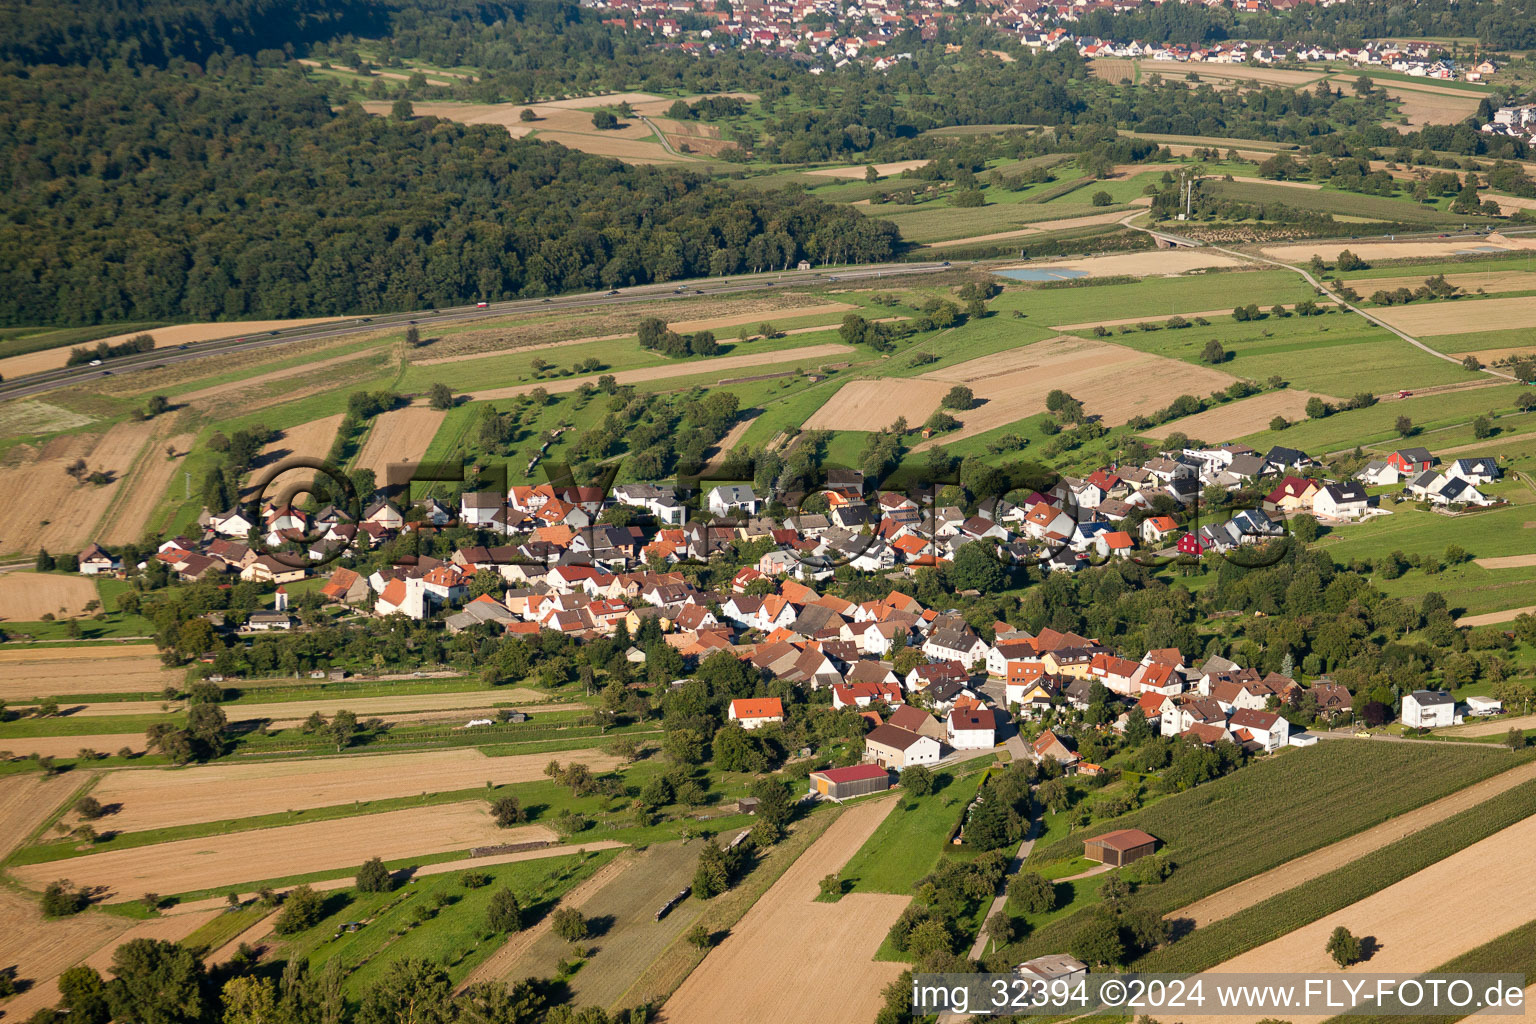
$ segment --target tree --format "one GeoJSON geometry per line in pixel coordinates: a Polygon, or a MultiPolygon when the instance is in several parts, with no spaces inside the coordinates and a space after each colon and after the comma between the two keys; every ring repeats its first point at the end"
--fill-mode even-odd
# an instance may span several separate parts
{"type": "Polygon", "coordinates": [[[1523,730],[1517,727],[1511,727],[1506,735],[1505,744],[1512,750],[1519,750],[1524,749],[1527,745],[1527,738],[1523,730]]]}
{"type": "Polygon", "coordinates": [[[1269,422],[1269,429],[1273,431],[1282,431],[1288,428],[1290,422],[1282,415],[1277,415],[1269,422]]]}
{"type": "Polygon", "coordinates": [[[1340,925],[1333,930],[1324,949],[1340,968],[1344,968],[1360,961],[1362,954],[1361,942],[1345,927],[1340,925]]]}
{"type": "Polygon", "coordinates": [[[872,165],[866,165],[864,176],[865,183],[873,183],[877,181],[879,177],[877,169],[872,165]]]}
{"type": "Polygon", "coordinates": [[[1324,418],[1331,412],[1331,408],[1321,398],[1314,396],[1308,400],[1305,410],[1308,417],[1314,419],[1319,419],[1324,418]]]}
{"type": "Polygon", "coordinates": [[[364,893],[378,893],[390,891],[393,887],[393,877],[380,857],[375,856],[364,863],[355,878],[356,889],[364,893]]]}
{"type": "Polygon", "coordinates": [[[711,840],[706,840],[701,851],[692,886],[694,894],[701,899],[707,900],[724,893],[730,886],[730,878],[723,851],[711,840]]]}
{"type": "Polygon", "coordinates": [[[114,979],[107,984],[107,997],[112,1018],[119,1021],[132,1021],[136,1024],[195,1024],[203,1019],[205,1011],[203,990],[205,975],[201,961],[192,951],[181,945],[160,940],[136,939],[120,945],[114,953],[110,970],[114,979]]]}
{"type": "Polygon", "coordinates": [[[357,1024],[448,1024],[453,1020],[452,983],[445,969],[437,964],[414,958],[404,958],[390,963],[383,977],[369,986],[365,991],[356,1018],[357,1024]]]}
{"type": "Polygon", "coordinates": [[[349,746],[359,731],[355,713],[345,709],[340,709],[326,728],[330,737],[335,744],[338,751],[342,751],[349,746]]]}
{"type": "Polygon", "coordinates": [[[1214,365],[1224,362],[1227,358],[1227,354],[1223,346],[1215,339],[1210,339],[1201,352],[1201,360],[1206,363],[1214,365]]]}
{"type": "Polygon", "coordinates": [[[492,894],[487,912],[487,924],[491,931],[501,933],[517,932],[522,928],[522,910],[514,893],[509,888],[500,888],[492,894]]]}
{"type": "Polygon", "coordinates": [[[1319,523],[1315,516],[1308,514],[1299,514],[1290,522],[1291,534],[1296,540],[1302,543],[1310,543],[1316,540],[1319,533],[1319,523]]]}
{"type": "Polygon", "coordinates": [[[962,546],[955,554],[949,573],[951,582],[956,590],[976,590],[984,594],[994,593],[1005,588],[1007,581],[1007,572],[986,541],[973,541],[962,546]]]}
{"type": "Polygon", "coordinates": [[[36,557],[34,567],[36,572],[46,572],[53,571],[56,566],[56,560],[48,552],[45,548],[40,548],[36,557]]]}
{"type": "Polygon", "coordinates": [[[1486,439],[1492,436],[1494,432],[1494,426],[1491,419],[1486,415],[1478,415],[1472,422],[1473,433],[1475,438],[1481,440],[1486,439]]]}
{"type": "Polygon", "coordinates": [[[305,930],[317,923],[323,915],[324,897],[308,885],[302,885],[288,892],[282,903],[282,910],[273,926],[274,932],[279,935],[291,935],[305,930]]]}
{"type": "Polygon", "coordinates": [[[524,107],[519,114],[520,121],[524,123],[530,123],[537,120],[537,116],[531,107],[524,107]]]}
{"type": "Polygon", "coordinates": [[[105,807],[94,797],[86,794],[75,802],[74,809],[81,817],[87,820],[97,820],[105,814],[105,807]]]}
{"type": "Polygon", "coordinates": [[[106,983],[95,968],[82,965],[67,969],[58,977],[57,984],[61,999],[61,1005],[70,1011],[69,1020],[74,1024],[105,1024],[110,1018],[110,1007],[108,1002],[106,983]]]}
{"type": "Polygon", "coordinates": [[[1100,190],[1093,193],[1091,200],[1091,205],[1095,207],[1105,207],[1113,204],[1113,198],[1108,191],[1100,190]]]}
{"type": "Polygon", "coordinates": [[[713,942],[712,936],[707,927],[701,923],[694,926],[687,935],[687,941],[696,948],[702,950],[708,950],[713,942]]]}
{"type": "Polygon", "coordinates": [[[59,880],[49,884],[45,889],[41,902],[41,909],[44,916],[50,918],[68,916],[82,911],[89,902],[85,891],[75,889],[68,880],[59,880]]]}
{"type": "Polygon", "coordinates": [[[1010,906],[1025,914],[1042,914],[1055,909],[1056,903],[1055,889],[1052,883],[1037,872],[1022,872],[1009,883],[1007,890],[1007,900],[1010,906]]]}
{"type": "Polygon", "coordinates": [[[963,385],[956,385],[945,395],[941,402],[942,407],[962,411],[973,408],[975,404],[975,396],[971,388],[963,385]]]}
{"type": "Polygon", "coordinates": [[[497,798],[491,805],[491,815],[499,827],[506,828],[526,822],[527,818],[527,813],[516,796],[506,795],[497,798]]]}
{"type": "Polygon", "coordinates": [[[558,936],[572,943],[578,942],[586,938],[589,933],[589,926],[587,921],[580,912],[572,908],[560,908],[555,911],[551,918],[552,928],[558,936]]]}
{"type": "Polygon", "coordinates": [[[431,408],[441,411],[451,409],[455,401],[455,397],[451,388],[446,383],[438,382],[431,385],[428,392],[428,398],[431,408]]]}
{"type": "Polygon", "coordinates": [[[411,347],[418,347],[421,343],[421,335],[418,327],[413,325],[407,328],[404,338],[406,344],[411,347]]]}
{"type": "Polygon", "coordinates": [[[1119,933],[1118,923],[1113,913],[1106,908],[1100,907],[1089,912],[1087,918],[1074,934],[1068,944],[1070,954],[1092,966],[1105,967],[1119,965],[1125,957],[1125,949],[1119,933]]]}
{"type": "Polygon", "coordinates": [[[591,120],[594,127],[599,130],[609,130],[617,128],[618,124],[618,119],[611,110],[600,110],[593,113],[591,120]]]}
{"type": "Polygon", "coordinates": [[[933,775],[930,769],[922,765],[915,765],[906,769],[901,773],[900,780],[902,787],[908,792],[915,796],[920,797],[928,795],[933,789],[933,775]]]}

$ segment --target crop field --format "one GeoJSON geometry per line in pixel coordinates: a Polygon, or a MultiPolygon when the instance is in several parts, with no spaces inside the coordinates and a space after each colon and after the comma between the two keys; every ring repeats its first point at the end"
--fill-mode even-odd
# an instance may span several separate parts
{"type": "MultiPolygon", "coordinates": [[[[245,818],[291,810],[341,805],[353,802],[468,789],[490,782],[501,784],[542,779],[548,756],[534,755],[488,758],[477,749],[466,749],[239,764],[218,764],[181,769],[117,772],[106,778],[95,791],[99,801],[122,805],[113,816],[113,827],[122,831],[156,829],[183,823],[229,820],[234,810],[245,818]]],[[[619,763],[617,757],[595,750],[567,751],[562,757],[585,764],[595,772],[607,771],[619,763]]]]}
{"type": "Polygon", "coordinates": [[[283,471],[269,478],[272,469],[285,460],[294,457],[321,459],[327,456],[344,414],[334,414],[279,431],[278,437],[263,447],[254,464],[249,483],[242,497],[247,501],[256,495],[256,484],[263,483],[261,493],[268,501],[274,501],[288,493],[288,489],[309,486],[315,471],[300,469],[283,471]]]}
{"type": "Polygon", "coordinates": [[[355,461],[355,468],[372,470],[381,485],[388,482],[390,464],[419,462],[442,424],[445,415],[444,411],[421,406],[410,406],[381,413],[375,418],[355,461]]]}
{"type": "Polygon", "coordinates": [[[861,208],[867,215],[890,221],[900,228],[903,238],[918,244],[955,240],[961,241],[990,238],[1001,232],[1005,233],[1026,228],[1035,223],[1095,216],[1109,212],[1088,202],[1089,194],[1085,188],[1078,203],[1037,204],[991,201],[985,206],[966,208],[953,207],[937,199],[914,207],[889,204],[861,208]]]}
{"type": "Polygon", "coordinates": [[[97,949],[116,945],[115,941],[133,926],[129,920],[97,911],[90,911],[60,919],[44,919],[36,901],[8,889],[0,889],[0,913],[7,925],[0,931],[0,963],[14,969],[16,980],[30,983],[32,987],[2,1004],[8,1017],[55,1005],[58,992],[52,982],[61,972],[82,961],[97,949]]]}
{"type": "Polygon", "coordinates": [[[1315,396],[1329,402],[1337,402],[1336,397],[1294,388],[1267,392],[1214,407],[1203,412],[1158,426],[1145,431],[1146,436],[1161,438],[1178,431],[1194,439],[1230,439],[1265,430],[1276,415],[1293,421],[1305,419],[1305,406],[1315,396]]]}
{"type": "Polygon", "coordinates": [[[53,648],[47,647],[0,651],[0,700],[13,701],[29,698],[112,692],[160,692],[165,686],[182,682],[182,674],[165,669],[153,647],[146,645],[103,645],[88,647],[53,648]]]}
{"type": "Polygon", "coordinates": [[[1459,225],[1470,220],[1480,220],[1459,215],[1452,216],[1437,209],[1406,199],[1398,199],[1325,189],[1299,189],[1270,182],[1209,180],[1202,183],[1202,187],[1218,197],[1236,202],[1281,204],[1292,208],[1359,217],[1394,223],[1420,224],[1428,226],[1459,225]]]}
{"type": "MultiPolygon", "coordinates": [[[[121,343],[142,333],[150,333],[155,340],[155,348],[162,348],[225,338],[247,336],[265,332],[323,323],[335,318],[322,317],[286,320],[217,322],[156,327],[148,331],[139,329],[92,340],[91,345],[103,340],[109,345],[121,343]]],[[[0,359],[0,372],[6,379],[63,367],[68,363],[69,347],[61,347],[0,359]]]]}
{"type": "MultiPolygon", "coordinates": [[[[1365,856],[1536,778],[1536,761],[1528,761],[1522,765],[1496,775],[1427,804],[1409,810],[1374,827],[1252,877],[1167,915],[1171,919],[1188,920],[1197,928],[1258,905],[1310,879],[1325,876],[1365,856]]],[[[1488,723],[1486,735],[1506,730],[1505,723],[1488,723]]]]}
{"type": "MultiPolygon", "coordinates": [[[[697,921],[706,904],[692,897],[677,906],[661,921],[654,920],[657,909],[692,882],[701,843],[677,842],[653,845],[633,855],[631,862],[594,892],[584,893],[579,907],[594,927],[594,938],[587,945],[595,950],[569,982],[578,1004],[610,1007],[618,1005],[645,969],[674,941],[697,921]]],[[[559,961],[569,956],[569,944],[547,930],[525,945],[511,969],[497,976],[509,981],[556,975],[559,961]]]]}
{"type": "Polygon", "coordinates": [[[664,1004],[661,1015],[671,1024],[710,1024],[731,1019],[767,1024],[836,1024],[871,1019],[880,1005],[880,989],[899,975],[902,965],[872,959],[884,936],[909,901],[910,895],[850,894],[833,904],[815,902],[818,879],[846,862],[875,831],[896,802],[889,797],[854,804],[783,874],[664,1004]]]}
{"type": "Polygon", "coordinates": [[[1488,331],[1528,328],[1536,316],[1536,296],[1456,300],[1449,302],[1430,302],[1373,310],[1373,314],[1385,322],[1415,336],[1434,336],[1459,334],[1469,325],[1488,331]]]}
{"type": "MultiPolygon", "coordinates": [[[[1095,834],[1128,827],[1140,828],[1161,839],[1178,867],[1169,879],[1134,896],[1137,903],[1164,915],[1250,878],[1512,767],[1508,753],[1404,744],[1329,742],[1304,750],[1290,751],[1184,794],[1172,796],[1126,816],[1095,825],[1095,834]],[[1276,831],[1273,821],[1283,813],[1288,827],[1276,831]]],[[[1020,953],[1032,956],[1062,942],[1076,924],[1070,915],[1037,929],[1021,943],[1020,953]]],[[[1043,866],[1081,856],[1081,835],[1035,845],[1029,863],[1043,866]]]]}
{"type": "Polygon", "coordinates": [[[81,576],[45,575],[27,572],[0,573],[0,620],[21,621],[37,621],[45,614],[53,614],[61,618],[84,614],[87,602],[100,600],[94,580],[81,576]]]}
{"type": "Polygon", "coordinates": [[[68,774],[51,776],[36,774],[9,777],[0,789],[0,860],[6,858],[38,828],[83,784],[83,780],[68,774]]]}
{"type": "MultiPolygon", "coordinates": [[[[1119,425],[1137,416],[1151,413],[1183,393],[1203,394],[1226,387],[1234,378],[1208,367],[1193,367],[1177,361],[1101,342],[1064,336],[1008,352],[986,356],[923,375],[926,380],[970,386],[981,405],[971,410],[954,412],[962,427],[941,437],[944,442],[971,436],[1043,411],[1045,396],[1059,387],[1082,401],[1090,414],[1099,416],[1106,425],[1119,425]],[[1137,382],[1135,389],[1125,386],[1130,379],[1137,382]]],[[[902,402],[899,409],[913,422],[921,422],[932,410],[902,402]]]]}
{"type": "Polygon", "coordinates": [[[1445,258],[1460,256],[1519,252],[1521,247],[1484,238],[1441,241],[1369,241],[1329,242],[1325,241],[1282,244],[1262,247],[1261,252],[1266,256],[1287,261],[1305,263],[1316,253],[1331,264],[1345,248],[1366,261],[1382,261],[1400,259],[1445,258]]]}
{"type": "MultiPolygon", "coordinates": [[[[1497,385],[1448,391],[1380,402],[1366,409],[1339,411],[1323,419],[1299,421],[1280,432],[1264,430],[1244,436],[1244,442],[1257,447],[1267,444],[1282,444],[1311,452],[1328,452],[1361,445],[1369,449],[1391,450],[1406,442],[1395,432],[1395,419],[1406,414],[1420,431],[1417,443],[1428,443],[1436,450],[1437,430],[1468,422],[1472,417],[1489,412],[1512,412],[1520,387],[1510,384],[1497,385]]],[[[1491,449],[1499,444],[1498,439],[1491,439],[1478,447],[1491,449]]]]}
{"type": "Polygon", "coordinates": [[[897,416],[906,416],[910,423],[919,423],[940,406],[940,401],[953,385],[943,381],[920,378],[896,379],[855,379],[843,386],[803,424],[807,430],[871,431],[881,429],[889,425],[897,416]]]}
{"type": "MultiPolygon", "coordinates": [[[[1524,270],[1492,270],[1479,272],[1451,272],[1444,275],[1448,283],[1459,287],[1469,294],[1480,289],[1489,293],[1536,291],[1536,273],[1524,270]]],[[[1434,275],[1432,271],[1419,275],[1389,276],[1374,277],[1370,276],[1350,277],[1345,283],[1366,297],[1378,289],[1391,291],[1401,288],[1416,289],[1424,284],[1426,278],[1434,275]]]]}
{"type": "MultiPolygon", "coordinates": [[[[344,872],[377,855],[387,861],[466,850],[477,845],[557,839],[553,831],[537,825],[502,830],[494,824],[483,801],[472,801],[192,839],[122,849],[72,858],[68,866],[69,877],[77,884],[103,887],[108,902],[124,902],[147,892],[170,894],[217,888],[322,872],[344,872]]],[[[13,877],[37,890],[59,876],[60,864],[47,862],[12,867],[13,877]]]]}
{"type": "Polygon", "coordinates": [[[0,464],[0,490],[13,495],[26,495],[0,531],[0,552],[34,554],[40,546],[55,551],[77,551],[94,537],[95,527],[107,511],[122,484],[122,476],[129,471],[156,427],[152,421],[116,423],[102,435],[63,434],[38,447],[19,445],[11,449],[0,464]],[[82,459],[88,472],[106,473],[111,481],[100,485],[77,480],[66,474],[66,468],[82,459]]]}

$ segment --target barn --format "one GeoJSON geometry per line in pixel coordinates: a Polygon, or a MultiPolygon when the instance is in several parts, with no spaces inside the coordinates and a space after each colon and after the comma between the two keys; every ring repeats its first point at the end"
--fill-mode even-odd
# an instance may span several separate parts
{"type": "Polygon", "coordinates": [[[890,785],[890,777],[885,768],[871,764],[866,764],[811,772],[809,778],[811,787],[810,792],[833,800],[841,800],[887,790],[890,785]]]}
{"type": "Polygon", "coordinates": [[[1155,837],[1138,829],[1122,829],[1089,839],[1084,841],[1084,857],[1111,866],[1123,866],[1155,852],[1158,841],[1155,837]]]}

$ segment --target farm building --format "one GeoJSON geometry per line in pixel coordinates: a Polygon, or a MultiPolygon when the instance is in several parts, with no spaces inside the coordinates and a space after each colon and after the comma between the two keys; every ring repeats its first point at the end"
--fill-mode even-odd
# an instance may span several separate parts
{"type": "Polygon", "coordinates": [[[872,763],[812,772],[809,776],[811,793],[833,800],[841,800],[887,790],[890,785],[890,778],[885,768],[872,763]]]}
{"type": "Polygon", "coordinates": [[[1121,829],[1084,841],[1084,855],[1087,859],[1113,866],[1123,866],[1154,853],[1158,842],[1156,838],[1138,829],[1121,829]]]}
{"type": "Polygon", "coordinates": [[[1429,728],[1453,725],[1455,703],[1450,694],[1442,691],[1418,690],[1405,695],[1402,701],[1402,720],[1405,725],[1418,728],[1429,728]]]}
{"type": "Polygon", "coordinates": [[[1466,699],[1467,713],[1474,716],[1483,716],[1503,713],[1502,702],[1496,698],[1485,696],[1471,696],[1466,699]]]}
{"type": "Polygon", "coordinates": [[[866,736],[864,757],[867,762],[873,762],[883,767],[899,770],[914,764],[932,764],[940,760],[941,746],[936,739],[888,724],[875,728],[866,736]]]}
{"type": "Polygon", "coordinates": [[[1068,982],[1086,977],[1089,969],[1085,963],[1067,954],[1047,954],[1019,964],[1015,969],[1015,973],[1031,981],[1049,982],[1060,980],[1068,982]]]}

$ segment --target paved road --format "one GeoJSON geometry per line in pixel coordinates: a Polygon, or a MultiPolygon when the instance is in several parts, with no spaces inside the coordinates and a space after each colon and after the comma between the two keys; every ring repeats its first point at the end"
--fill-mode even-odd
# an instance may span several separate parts
{"type": "Polygon", "coordinates": [[[593,292],[538,299],[493,303],[486,307],[466,306],[365,317],[346,317],[325,323],[256,335],[240,334],[240,322],[229,323],[231,337],[111,359],[102,366],[76,366],[30,374],[0,383],[0,400],[35,395],[118,374],[296,342],[364,333],[413,325],[426,328],[505,316],[522,312],[546,312],[607,307],[707,295],[721,296],[798,285],[823,285],[827,283],[939,272],[950,266],[945,262],[856,265],[830,271],[782,271],[631,287],[618,292],[593,292]]]}
{"type": "Polygon", "coordinates": [[[1031,819],[1024,839],[1010,863],[999,885],[999,891],[982,920],[978,935],[970,951],[969,957],[973,960],[980,960],[983,955],[988,941],[986,927],[988,921],[1003,910],[1006,899],[1006,890],[1009,880],[1021,870],[1023,863],[1032,851],[1039,822],[1038,817],[1031,819]]]}

